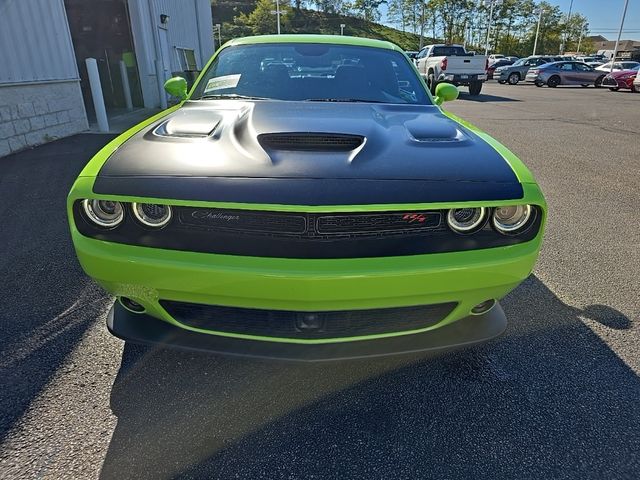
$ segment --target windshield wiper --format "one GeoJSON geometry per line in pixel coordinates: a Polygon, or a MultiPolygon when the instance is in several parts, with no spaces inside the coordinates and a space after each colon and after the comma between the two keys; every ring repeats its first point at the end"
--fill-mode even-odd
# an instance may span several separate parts
{"type": "Polygon", "coordinates": [[[358,99],[352,98],[311,98],[309,99],[305,99],[305,101],[316,102],[347,102],[368,103],[386,103],[381,101],[375,100],[358,99]]]}
{"type": "Polygon", "coordinates": [[[258,100],[270,100],[269,98],[263,97],[251,96],[236,94],[210,94],[208,95],[204,95],[198,98],[198,100],[213,99],[237,99],[258,100]]]}

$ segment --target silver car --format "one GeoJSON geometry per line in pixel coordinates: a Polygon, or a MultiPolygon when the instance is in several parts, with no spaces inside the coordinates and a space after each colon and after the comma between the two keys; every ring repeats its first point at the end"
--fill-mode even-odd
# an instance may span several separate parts
{"type": "Polygon", "coordinates": [[[605,76],[605,72],[597,70],[582,62],[570,61],[563,61],[545,64],[529,70],[526,76],[526,81],[535,83],[536,86],[540,87],[546,84],[550,87],[554,88],[560,85],[580,85],[584,87],[591,85],[596,87],[600,87],[605,76]]]}

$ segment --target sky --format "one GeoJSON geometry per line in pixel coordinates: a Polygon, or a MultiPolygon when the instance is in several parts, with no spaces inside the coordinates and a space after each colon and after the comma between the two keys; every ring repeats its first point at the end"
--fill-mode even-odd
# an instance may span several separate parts
{"type": "MultiPolygon", "coordinates": [[[[572,13],[578,12],[587,17],[589,24],[591,35],[601,35],[610,40],[616,39],[624,6],[624,0],[573,0],[572,13]]],[[[629,0],[629,2],[624,24],[622,39],[640,40],[640,0],[629,0]]],[[[568,13],[571,0],[547,0],[549,3],[560,6],[563,12],[568,13]]],[[[384,3],[381,9],[383,16],[383,22],[386,12],[384,3]]]]}

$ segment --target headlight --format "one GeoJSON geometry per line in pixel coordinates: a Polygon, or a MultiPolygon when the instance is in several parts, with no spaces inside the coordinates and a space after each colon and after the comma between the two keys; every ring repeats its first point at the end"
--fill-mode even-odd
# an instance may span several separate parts
{"type": "Polygon", "coordinates": [[[120,223],[121,223],[124,217],[124,210],[120,202],[108,200],[93,200],[85,199],[82,203],[83,209],[89,220],[102,227],[114,227],[120,223]]]}
{"type": "Polygon", "coordinates": [[[135,218],[144,225],[157,228],[165,226],[171,219],[172,213],[171,207],[167,205],[140,203],[132,203],[132,207],[135,218]]]}
{"type": "Polygon", "coordinates": [[[483,225],[486,217],[486,210],[483,206],[478,208],[462,208],[449,210],[447,217],[447,223],[451,229],[459,233],[471,233],[483,225]]]}
{"type": "Polygon", "coordinates": [[[514,233],[527,225],[532,213],[532,209],[530,205],[516,205],[514,206],[508,206],[498,207],[494,210],[493,217],[493,225],[500,233],[507,234],[514,233]]]}

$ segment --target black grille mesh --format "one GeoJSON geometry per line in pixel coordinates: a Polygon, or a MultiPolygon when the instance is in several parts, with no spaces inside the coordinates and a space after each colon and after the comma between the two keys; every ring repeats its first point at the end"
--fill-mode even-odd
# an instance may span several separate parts
{"type": "Polygon", "coordinates": [[[316,338],[333,338],[370,335],[406,331],[424,328],[435,324],[444,319],[455,307],[457,303],[448,303],[408,307],[361,310],[310,312],[253,309],[217,306],[162,300],[160,303],[171,316],[181,323],[192,327],[231,333],[278,337],[307,339],[316,338]]]}
{"type": "Polygon", "coordinates": [[[340,134],[310,133],[289,133],[283,134],[280,133],[276,134],[263,134],[259,135],[258,140],[265,149],[280,150],[307,151],[349,151],[353,150],[361,145],[363,141],[363,137],[354,135],[340,134]]]}

